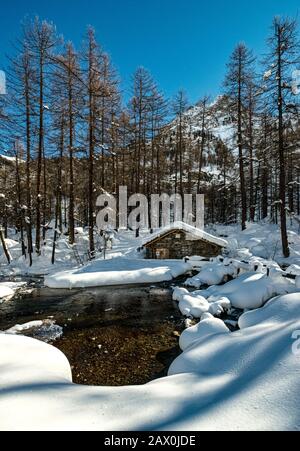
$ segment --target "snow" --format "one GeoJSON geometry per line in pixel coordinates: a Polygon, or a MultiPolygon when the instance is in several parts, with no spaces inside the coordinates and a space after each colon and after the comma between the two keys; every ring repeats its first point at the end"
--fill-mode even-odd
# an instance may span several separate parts
{"type": "MultiPolygon", "coordinates": [[[[50,261],[52,240],[50,233],[40,258],[34,258],[33,268],[29,269],[20,254],[20,244],[16,239],[8,242],[14,261],[8,270],[0,254],[1,272],[10,271],[14,274],[41,271],[45,276],[45,285],[55,288],[72,288],[168,281],[197,267],[202,270],[194,277],[189,279],[186,286],[190,289],[175,287],[173,297],[186,320],[186,329],[180,337],[180,345],[183,352],[170,367],[169,376],[143,386],[121,387],[88,387],[73,384],[69,361],[61,352],[40,340],[53,341],[56,333],[62,333],[60,326],[40,321],[16,326],[0,335],[0,430],[155,430],[300,430],[299,401],[300,355],[296,351],[300,334],[300,248],[299,225],[291,221],[288,234],[292,257],[285,259],[281,255],[279,227],[272,224],[247,224],[247,231],[241,232],[237,226],[215,226],[206,228],[209,236],[227,238],[226,256],[206,261],[199,257],[191,257],[188,263],[181,261],[146,261],[136,249],[155,236],[143,231],[140,239],[135,239],[133,233],[126,231],[114,235],[113,248],[107,252],[107,261],[98,255],[96,260],[79,268],[75,266],[73,249],[68,246],[66,237],[60,237],[57,248],[57,263],[52,268],[50,261]],[[234,309],[246,311],[237,322],[227,319],[223,322],[219,316],[234,309]],[[21,335],[33,330],[38,341],[21,335]],[[239,330],[231,333],[227,326],[239,326],[239,330]],[[284,272],[279,265],[289,268],[284,272]],[[209,287],[201,291],[203,285],[209,287]],[[193,318],[199,319],[198,325],[193,318]]],[[[0,303],[13,296],[19,288],[18,284],[0,283],[0,303]]],[[[87,231],[79,227],[76,231],[77,248],[82,256],[87,244],[87,231]]]]}
{"type": "Polygon", "coordinates": [[[48,320],[43,320],[33,321],[20,325],[16,325],[9,329],[3,332],[3,333],[11,335],[26,335],[26,333],[30,332],[30,335],[37,339],[46,343],[54,342],[56,340],[62,337],[63,333],[63,328],[55,324],[55,322],[47,319],[48,320]]]}
{"type": "Polygon", "coordinates": [[[184,316],[195,318],[200,318],[203,314],[204,313],[208,312],[210,307],[209,304],[205,298],[200,296],[196,296],[184,295],[179,303],[179,308],[181,312],[184,316]]]}
{"type": "Polygon", "coordinates": [[[146,430],[157,431],[246,430],[300,430],[299,404],[300,400],[299,380],[300,370],[300,358],[293,353],[295,332],[300,330],[300,294],[292,294],[274,298],[262,309],[244,314],[240,320],[241,330],[231,333],[222,326],[220,322],[207,315],[195,329],[188,330],[181,342],[184,352],[171,366],[168,377],[143,386],[119,387],[87,387],[72,384],[70,365],[61,352],[49,345],[25,337],[9,335],[0,335],[0,430],[69,430],[135,431],[146,430]]]}
{"type": "Polygon", "coordinates": [[[286,272],[286,274],[297,276],[300,276],[300,266],[298,265],[292,265],[288,267],[285,272],[286,272]]]}
{"type": "Polygon", "coordinates": [[[269,70],[264,73],[264,80],[268,80],[272,75],[272,69],[269,70]]]}
{"type": "Polygon", "coordinates": [[[282,256],[280,227],[277,225],[266,222],[257,223],[247,223],[247,229],[242,232],[238,226],[214,226],[208,231],[220,235],[227,235],[228,247],[229,253],[231,258],[248,259],[256,257],[271,262],[276,262],[281,265],[289,266],[294,264],[300,266],[300,244],[299,225],[296,220],[292,219],[289,224],[288,237],[290,246],[291,256],[287,259],[282,256]]]}
{"type": "Polygon", "coordinates": [[[186,286],[190,286],[194,287],[199,288],[203,285],[216,285],[220,284],[225,280],[227,276],[232,276],[236,273],[236,269],[231,265],[227,266],[221,263],[212,263],[205,266],[203,270],[196,276],[187,280],[186,282],[186,286]]]}
{"type": "Polygon", "coordinates": [[[13,297],[14,293],[14,292],[10,287],[5,284],[1,283],[0,286],[0,304],[2,299],[2,302],[4,299],[13,297]]]}
{"type": "Polygon", "coordinates": [[[209,337],[211,335],[229,333],[231,332],[229,330],[222,320],[216,318],[212,315],[208,313],[202,314],[201,320],[198,324],[194,326],[189,328],[182,333],[179,344],[183,352],[189,347],[199,340],[209,337]]]}
{"type": "Polygon", "coordinates": [[[27,323],[23,325],[17,325],[5,331],[5,333],[15,335],[15,334],[19,334],[23,332],[27,331],[34,328],[38,328],[42,326],[43,325],[43,321],[39,320],[38,321],[34,321],[27,323]]]}
{"type": "MultiPolygon", "coordinates": [[[[300,247],[299,224],[294,220],[288,232],[291,251],[291,256],[288,260],[282,257],[280,242],[280,231],[278,226],[266,223],[256,224],[247,224],[247,231],[241,232],[239,226],[208,226],[205,232],[216,239],[226,241],[227,245],[225,251],[229,259],[233,260],[244,261],[249,264],[248,271],[252,269],[255,262],[259,262],[263,265],[271,265],[275,262],[286,266],[295,265],[300,266],[300,247]]],[[[0,263],[1,273],[5,275],[42,275],[56,273],[61,271],[72,270],[78,265],[73,251],[76,249],[83,263],[87,263],[88,235],[88,229],[83,229],[79,227],[76,232],[76,244],[75,249],[68,244],[68,238],[64,234],[60,236],[57,242],[55,265],[51,265],[53,230],[47,232],[46,241],[40,257],[33,255],[33,267],[29,266],[22,256],[21,249],[20,236],[16,234],[14,230],[9,230],[9,240],[6,241],[13,259],[9,267],[0,245],[0,263]]],[[[137,249],[142,247],[144,243],[152,239],[156,234],[152,235],[147,231],[141,231],[141,238],[136,238],[134,232],[124,230],[114,234],[112,250],[107,250],[106,259],[113,259],[123,257],[130,259],[143,259],[143,252],[137,253],[137,249]]],[[[207,264],[216,262],[204,262],[202,257],[195,257],[193,261],[193,268],[204,268],[207,264]]],[[[103,261],[103,255],[99,249],[102,245],[100,237],[96,236],[96,258],[103,261]]],[[[203,284],[201,280],[194,286],[198,288],[203,284]]]]}
{"type": "Polygon", "coordinates": [[[229,299],[225,297],[220,296],[217,300],[210,301],[210,299],[207,300],[205,296],[206,292],[196,292],[190,293],[184,288],[177,288],[173,292],[173,300],[178,301],[179,305],[179,309],[184,316],[190,318],[201,318],[204,313],[209,313],[215,316],[221,315],[224,311],[228,311],[231,307],[231,303],[229,299]]]}
{"type": "Polygon", "coordinates": [[[50,288],[68,288],[66,289],[77,288],[111,286],[127,284],[133,284],[156,283],[165,281],[169,281],[187,272],[191,269],[191,265],[182,261],[168,260],[138,260],[120,257],[109,260],[97,260],[87,265],[82,268],[58,273],[45,277],[45,285],[50,288]]]}
{"type": "Polygon", "coordinates": [[[0,283],[0,304],[3,302],[12,298],[18,290],[26,285],[26,283],[20,282],[22,283],[4,282],[0,283]]]}
{"type": "Polygon", "coordinates": [[[196,318],[201,318],[201,313],[209,312],[215,315],[220,315],[224,310],[228,310],[232,307],[243,310],[248,309],[257,309],[263,306],[269,300],[273,297],[282,294],[291,293],[298,290],[297,285],[294,281],[284,277],[285,273],[277,268],[270,268],[269,273],[261,272],[247,272],[241,275],[237,278],[223,285],[214,285],[205,290],[195,291],[191,293],[184,289],[176,289],[173,295],[173,299],[179,301],[179,308],[184,315],[196,318]]]}

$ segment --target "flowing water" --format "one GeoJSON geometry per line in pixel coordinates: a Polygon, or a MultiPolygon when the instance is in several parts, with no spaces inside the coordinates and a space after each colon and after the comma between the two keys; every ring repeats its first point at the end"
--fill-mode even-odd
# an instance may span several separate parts
{"type": "Polygon", "coordinates": [[[52,290],[42,287],[40,280],[31,281],[33,292],[22,294],[0,305],[0,330],[5,330],[17,324],[22,324],[35,320],[54,319],[64,330],[63,337],[52,344],[59,349],[67,356],[72,368],[74,382],[89,385],[107,385],[114,386],[143,384],[166,375],[170,364],[180,353],[178,338],[183,329],[183,322],[176,303],[172,302],[171,291],[167,284],[160,284],[154,287],[140,286],[125,286],[78,290],[52,290]]]}

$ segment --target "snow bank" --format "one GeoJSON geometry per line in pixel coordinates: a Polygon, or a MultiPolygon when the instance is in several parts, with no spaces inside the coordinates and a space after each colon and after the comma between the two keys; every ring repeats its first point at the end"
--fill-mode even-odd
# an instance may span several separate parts
{"type": "Polygon", "coordinates": [[[296,282],[283,276],[286,274],[275,266],[266,273],[262,272],[248,272],[241,274],[238,278],[220,286],[212,286],[205,290],[195,291],[190,293],[185,289],[175,289],[173,295],[173,299],[179,302],[179,307],[184,316],[200,318],[203,313],[208,312],[218,317],[225,310],[229,311],[231,307],[244,310],[248,309],[252,310],[262,307],[267,301],[276,296],[294,292],[300,290],[300,278],[296,278],[296,282]]]}
{"type": "Polygon", "coordinates": [[[198,324],[194,326],[189,328],[183,332],[180,338],[180,348],[184,351],[190,346],[199,340],[209,337],[211,335],[230,333],[229,329],[227,327],[222,320],[215,318],[212,314],[207,313],[202,316],[201,320],[198,324]]]}
{"type": "Polygon", "coordinates": [[[0,430],[99,430],[106,431],[173,430],[177,431],[210,430],[299,430],[300,424],[299,406],[300,400],[299,380],[300,368],[300,356],[292,352],[295,342],[295,331],[300,331],[300,294],[294,294],[277,298],[269,302],[263,309],[245,314],[241,319],[242,331],[231,333],[224,329],[224,333],[214,319],[206,316],[194,334],[190,331],[186,350],[173,364],[168,377],[143,386],[110,388],[72,385],[70,367],[66,359],[57,349],[32,339],[18,336],[0,335],[0,430]]]}
{"type": "Polygon", "coordinates": [[[1,283],[0,286],[0,304],[2,299],[2,302],[5,298],[9,298],[13,297],[14,293],[14,291],[9,287],[5,284],[1,283]]]}
{"type": "Polygon", "coordinates": [[[196,296],[184,295],[179,303],[179,308],[182,314],[187,317],[195,318],[199,318],[205,313],[209,311],[209,307],[210,307],[208,302],[204,297],[200,296],[196,296]]]}
{"type": "Polygon", "coordinates": [[[7,282],[3,283],[0,283],[0,304],[6,300],[8,300],[12,298],[19,289],[26,285],[26,283],[20,283],[7,282]]]}
{"type": "Polygon", "coordinates": [[[267,221],[259,223],[247,223],[247,230],[241,231],[239,226],[234,225],[230,226],[215,225],[208,230],[213,234],[221,236],[227,236],[229,254],[231,258],[245,259],[247,260],[256,257],[271,261],[276,261],[278,264],[287,266],[294,265],[300,266],[300,245],[299,224],[297,220],[292,220],[289,224],[288,236],[290,247],[290,257],[287,259],[283,258],[282,252],[280,227],[267,221]]]}
{"type": "Polygon", "coordinates": [[[50,320],[42,320],[34,321],[21,325],[17,325],[3,332],[6,334],[13,335],[27,335],[37,339],[46,343],[53,342],[62,337],[63,333],[63,328],[55,324],[55,321],[50,320]]]}
{"type": "Polygon", "coordinates": [[[191,269],[191,265],[182,261],[171,261],[138,260],[123,258],[116,258],[108,261],[97,260],[89,264],[82,268],[63,272],[45,277],[45,285],[50,288],[78,288],[108,286],[130,284],[156,283],[165,281],[169,281],[187,272],[191,269]]]}
{"type": "Polygon", "coordinates": [[[212,287],[206,290],[205,294],[209,302],[215,302],[224,297],[229,299],[233,307],[241,309],[256,309],[262,307],[268,300],[277,295],[294,292],[296,289],[294,281],[284,278],[282,271],[272,270],[269,275],[254,272],[246,273],[234,280],[222,286],[216,287],[212,287]]]}
{"type": "Polygon", "coordinates": [[[231,264],[229,265],[225,265],[222,263],[214,263],[216,262],[206,265],[203,270],[197,275],[192,278],[188,279],[184,285],[199,288],[203,285],[207,285],[209,286],[214,285],[218,285],[225,281],[228,276],[234,276],[237,272],[235,267],[231,264]]]}
{"type": "MultiPolygon", "coordinates": [[[[72,382],[72,376],[69,362],[65,356],[60,351],[53,347],[39,341],[24,336],[0,334],[0,359],[1,365],[0,380],[0,431],[2,426],[5,415],[3,404],[6,400],[5,395],[1,391],[8,387],[12,390],[23,387],[24,392],[30,389],[31,383],[33,391],[36,384],[45,384],[52,382],[68,383],[72,382]]],[[[11,405],[7,412],[13,415],[13,409],[11,405]]],[[[23,421],[26,422],[25,417],[23,420],[19,417],[19,426],[21,426],[23,421]]],[[[29,404],[23,406],[24,412],[27,408],[29,414],[29,404]]],[[[16,396],[15,402],[18,402],[18,396],[16,396]]]]}
{"type": "Polygon", "coordinates": [[[221,428],[227,415],[235,417],[233,429],[237,428],[237,424],[243,424],[242,429],[262,430],[269,429],[282,430],[299,429],[300,424],[299,407],[300,394],[299,385],[300,356],[292,352],[294,342],[292,338],[296,330],[300,330],[300,294],[292,294],[273,299],[262,309],[247,313],[239,319],[243,330],[230,334],[226,333],[220,334],[217,330],[214,335],[199,337],[172,365],[169,374],[173,375],[187,372],[199,375],[199,382],[205,383],[208,392],[205,403],[208,408],[213,392],[217,399],[216,403],[205,410],[209,417],[201,420],[207,424],[214,414],[217,429],[221,420],[221,428]]]}

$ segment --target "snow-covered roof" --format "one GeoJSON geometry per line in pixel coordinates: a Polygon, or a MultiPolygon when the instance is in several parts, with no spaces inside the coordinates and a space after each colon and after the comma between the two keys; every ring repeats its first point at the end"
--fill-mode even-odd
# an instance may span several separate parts
{"type": "Polygon", "coordinates": [[[177,230],[183,231],[194,237],[222,247],[226,247],[229,243],[227,241],[218,237],[212,235],[202,230],[189,225],[189,224],[182,222],[174,222],[168,226],[160,229],[158,232],[151,235],[142,243],[142,247],[146,246],[167,234],[173,231],[179,231],[177,230]]]}

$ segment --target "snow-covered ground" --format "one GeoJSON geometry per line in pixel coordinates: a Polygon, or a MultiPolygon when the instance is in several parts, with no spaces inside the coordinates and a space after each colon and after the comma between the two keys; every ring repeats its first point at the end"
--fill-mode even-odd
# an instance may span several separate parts
{"type": "Polygon", "coordinates": [[[41,320],[33,321],[20,325],[16,325],[5,331],[1,332],[9,335],[25,335],[30,334],[30,336],[46,343],[52,343],[56,340],[62,337],[63,333],[63,327],[56,325],[54,321],[48,319],[46,320],[41,320]]]}
{"type": "Polygon", "coordinates": [[[26,285],[26,283],[20,282],[21,283],[7,282],[0,282],[0,304],[6,300],[12,299],[16,292],[26,285]]]}
{"type": "Polygon", "coordinates": [[[64,288],[68,289],[77,288],[94,287],[133,284],[155,283],[169,281],[187,272],[192,269],[191,264],[180,261],[171,260],[167,261],[138,260],[121,257],[109,260],[100,260],[90,263],[82,268],[58,273],[45,277],[45,285],[50,288],[64,288]]]}
{"type": "Polygon", "coordinates": [[[296,340],[300,335],[300,294],[292,294],[273,299],[264,308],[246,313],[240,319],[240,328],[238,332],[230,333],[213,320],[206,317],[198,327],[198,332],[190,331],[190,337],[185,339],[184,352],[171,366],[170,376],[143,386],[117,388],[73,386],[70,366],[67,360],[57,349],[35,340],[20,336],[0,335],[0,430],[225,430],[300,430],[300,389],[299,385],[300,367],[300,347],[296,340]]]}
{"type": "MultiPolygon", "coordinates": [[[[241,232],[239,225],[228,226],[216,225],[207,227],[206,233],[214,236],[219,240],[225,239],[228,243],[228,254],[230,258],[246,261],[261,259],[269,261],[274,261],[284,266],[296,265],[300,266],[300,246],[299,223],[292,221],[288,232],[291,252],[290,259],[282,258],[280,231],[278,226],[269,223],[253,224],[247,224],[247,231],[241,232]]],[[[39,274],[43,275],[73,269],[79,266],[73,249],[68,243],[68,237],[62,235],[57,242],[56,261],[54,265],[51,264],[52,248],[52,232],[48,231],[46,242],[42,249],[41,257],[34,256],[34,262],[31,268],[21,255],[20,237],[11,229],[7,243],[10,253],[13,259],[12,264],[8,266],[0,245],[0,272],[5,275],[39,274]]],[[[114,235],[112,249],[107,250],[105,259],[113,259],[123,257],[131,259],[143,259],[143,254],[136,251],[151,235],[146,231],[141,233],[141,237],[136,240],[134,232],[124,231],[114,235]]],[[[76,237],[76,249],[83,263],[87,261],[88,237],[88,231],[78,227],[76,237]]],[[[103,254],[98,250],[96,260],[103,260],[103,254]]],[[[99,250],[102,244],[99,236],[96,242],[96,246],[99,250]]]]}
{"type": "MultiPolygon", "coordinates": [[[[56,349],[44,343],[18,335],[24,329],[42,324],[20,326],[0,335],[0,430],[225,430],[300,430],[300,340],[300,239],[296,224],[292,224],[289,233],[291,257],[284,260],[281,254],[279,228],[270,224],[249,225],[245,232],[240,232],[237,226],[215,226],[208,229],[208,233],[226,239],[229,244],[224,256],[205,263],[192,258],[188,264],[181,261],[155,261],[143,260],[143,255],[136,250],[148,238],[146,233],[137,241],[130,232],[125,232],[115,236],[112,249],[107,252],[107,261],[100,255],[91,263],[81,267],[74,261],[73,252],[66,244],[66,238],[62,238],[58,246],[60,250],[58,261],[54,268],[49,264],[50,243],[33,265],[41,267],[48,276],[44,279],[48,286],[65,288],[133,283],[152,283],[171,279],[199,265],[203,269],[195,276],[186,281],[187,288],[175,287],[173,295],[183,315],[188,318],[187,328],[180,338],[180,345],[183,352],[171,365],[168,377],[143,386],[117,388],[80,386],[72,384],[71,370],[67,359],[56,349]],[[224,312],[232,312],[237,310],[245,312],[239,317],[238,330],[231,332],[227,326],[229,322],[220,320],[224,312]],[[200,320],[195,326],[189,319],[200,320]]],[[[15,256],[10,271],[22,273],[27,268],[17,255],[17,246],[15,243],[15,256]]],[[[87,239],[84,231],[79,236],[81,243],[87,239]]],[[[6,284],[2,290],[13,289],[6,284]]]]}

